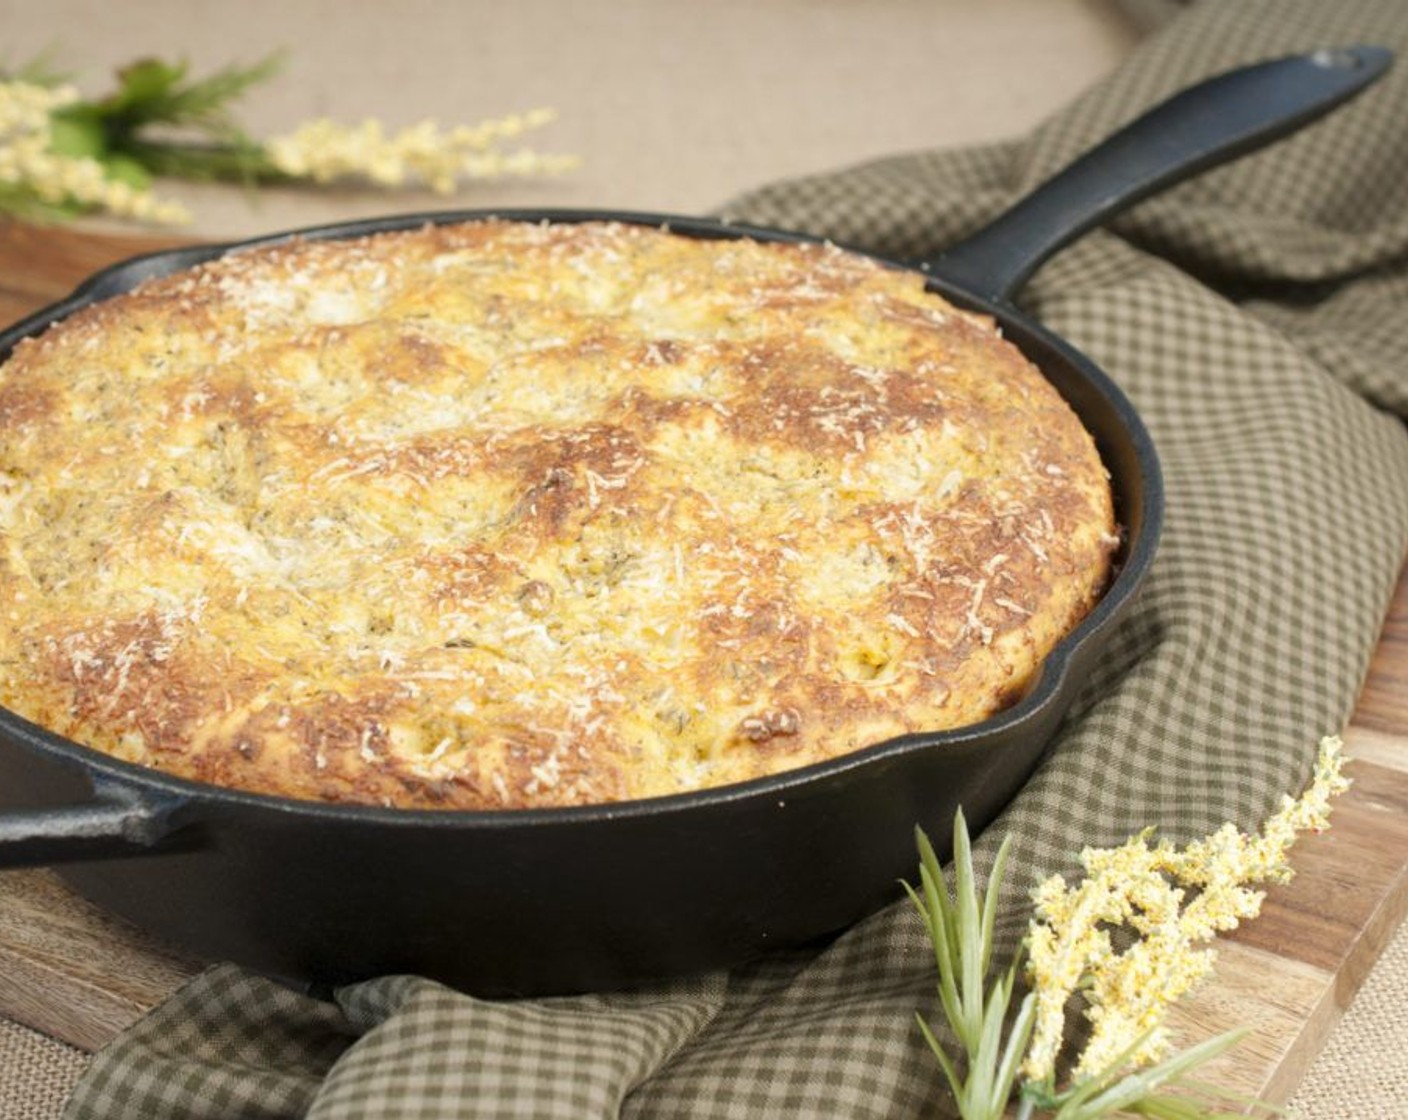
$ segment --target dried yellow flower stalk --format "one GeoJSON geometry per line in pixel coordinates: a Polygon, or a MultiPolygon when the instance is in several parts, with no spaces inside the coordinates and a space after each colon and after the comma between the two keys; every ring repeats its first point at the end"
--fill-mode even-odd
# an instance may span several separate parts
{"type": "Polygon", "coordinates": [[[1165,841],[1151,846],[1148,830],[1114,849],[1086,849],[1080,857],[1087,876],[1073,888],[1056,874],[1034,891],[1035,913],[1029,935],[1028,977],[1037,1000],[1036,1024],[1023,1071],[1028,1081],[1045,1082],[1052,1080],[1062,1040],[1066,1002],[1083,985],[1092,1032],[1073,1072],[1077,1080],[1102,1073],[1138,1043],[1131,1060],[1142,1065],[1158,1059],[1168,1048],[1162,1023],[1167,1008],[1211,970],[1215,952],[1198,945],[1258,914],[1264,894],[1249,884],[1287,880],[1292,873],[1285,857],[1299,831],[1327,828],[1330,797],[1346,788],[1340,738],[1323,738],[1312,782],[1299,798],[1284,797],[1282,806],[1256,834],[1244,834],[1228,823],[1211,836],[1179,850],[1165,841]],[[1126,950],[1116,951],[1110,932],[1119,926],[1131,929],[1138,936],[1126,950]]]}
{"type": "Polygon", "coordinates": [[[324,118],[308,122],[292,133],[266,142],[266,151],[273,165],[287,175],[323,183],[349,178],[364,178],[381,186],[399,186],[419,181],[441,194],[451,193],[459,180],[562,173],[578,165],[576,157],[542,154],[524,149],[506,153],[496,149],[495,144],[552,121],[556,115],[550,110],[542,109],[523,114],[445,130],[429,119],[388,136],[381,122],[370,118],[349,127],[324,118]]]}

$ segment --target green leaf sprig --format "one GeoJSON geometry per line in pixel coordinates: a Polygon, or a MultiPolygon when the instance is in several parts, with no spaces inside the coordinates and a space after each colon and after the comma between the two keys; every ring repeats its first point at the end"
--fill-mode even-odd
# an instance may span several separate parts
{"type": "Polygon", "coordinates": [[[991,961],[998,894],[1012,838],[1006,836],[997,854],[986,893],[978,889],[965,817],[960,808],[955,817],[953,835],[955,886],[953,896],[932,844],[922,830],[915,829],[920,856],[920,890],[904,884],[930,935],[939,976],[939,996],[947,1023],[957,1039],[963,1057],[957,1062],[950,1058],[925,1019],[917,1015],[919,1027],[940,1064],[964,1119],[1001,1116],[1010,1097],[1031,1034],[1035,1007],[1033,994],[1024,996],[1012,1028],[1003,1032],[1017,978],[1019,959],[1014,959],[989,990],[985,984],[991,961]]]}
{"type": "Polygon", "coordinates": [[[250,66],[226,66],[201,79],[191,79],[186,62],[172,64],[155,58],[141,60],[119,70],[117,90],[96,101],[78,101],[53,113],[52,150],[64,155],[95,158],[114,176],[142,189],[150,186],[154,175],[200,180],[222,179],[248,182],[287,179],[266,156],[261,145],[246,134],[231,113],[231,104],[253,87],[271,78],[282,67],[282,54],[272,54],[250,66]]]}

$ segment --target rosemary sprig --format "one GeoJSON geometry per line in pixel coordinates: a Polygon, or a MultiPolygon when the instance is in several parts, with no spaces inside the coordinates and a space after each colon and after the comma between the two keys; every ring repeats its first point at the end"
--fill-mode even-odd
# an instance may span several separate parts
{"type": "Polygon", "coordinates": [[[116,134],[129,133],[151,124],[193,128],[217,138],[243,135],[229,111],[230,104],[254,86],[271,78],[283,65],[283,53],[276,52],[249,66],[230,65],[200,80],[188,80],[189,66],[184,62],[172,64],[159,59],[144,59],[118,71],[119,89],[95,105],[116,134]]]}
{"type": "Polygon", "coordinates": [[[904,885],[926,926],[933,945],[939,977],[938,989],[943,1012],[961,1048],[961,1062],[953,1062],[924,1018],[917,1015],[919,1027],[940,1064],[965,1120],[1001,1115],[1010,1097],[1031,1032],[1035,1000],[1029,992],[1024,998],[1004,1045],[1003,1031],[1017,977],[1018,961],[1014,959],[989,990],[985,984],[991,961],[997,898],[1010,846],[1010,836],[1005,838],[998,852],[985,893],[978,888],[966,822],[960,808],[955,817],[953,838],[955,871],[954,895],[950,898],[949,885],[929,838],[916,828],[916,840],[920,853],[920,890],[904,885]]]}
{"type": "Polygon", "coordinates": [[[144,189],[153,177],[161,175],[199,180],[221,179],[249,182],[280,176],[260,145],[236,123],[229,106],[252,87],[272,77],[282,64],[282,55],[274,54],[249,66],[230,65],[198,80],[190,80],[188,65],[147,58],[118,71],[118,89],[100,100],[75,102],[52,113],[51,149],[60,155],[98,159],[113,175],[144,189]]]}

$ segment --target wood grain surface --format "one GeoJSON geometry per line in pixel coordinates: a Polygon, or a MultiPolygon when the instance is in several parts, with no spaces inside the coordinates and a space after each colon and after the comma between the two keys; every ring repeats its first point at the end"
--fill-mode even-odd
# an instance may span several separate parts
{"type": "MultiPolygon", "coordinates": [[[[1208,1071],[1211,1080],[1274,1102],[1287,1100],[1408,909],[1408,579],[1401,579],[1346,740],[1353,786],[1336,804],[1331,831],[1300,839],[1294,851],[1295,879],[1270,891],[1262,915],[1222,943],[1216,978],[1183,1001],[1174,1014],[1174,1030],[1191,1040],[1237,1025],[1252,1025],[1252,1036],[1208,1071]]],[[[47,870],[0,873],[0,1014],[86,1049],[95,1049],[198,971],[200,965],[80,900],[47,870]]],[[[88,273],[113,261],[175,242],[0,225],[0,319],[8,323],[63,295],[88,273]]]]}

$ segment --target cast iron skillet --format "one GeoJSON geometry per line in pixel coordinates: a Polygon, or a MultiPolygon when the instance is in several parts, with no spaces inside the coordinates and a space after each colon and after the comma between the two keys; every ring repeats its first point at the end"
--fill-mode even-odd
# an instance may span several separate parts
{"type": "MultiPolygon", "coordinates": [[[[1126,535],[1115,580],[1092,614],[1051,654],[1030,693],[995,719],[954,731],[904,736],[836,760],[770,778],[689,794],[594,807],[502,812],[432,812],[324,805],[228,790],[161,775],[88,750],[0,709],[0,866],[55,864],[81,894],[198,955],[316,984],[404,971],[425,974],[482,994],[540,994],[610,988],[747,959],[771,947],[796,945],[840,929],[890,900],[915,861],[912,832],[916,823],[941,840],[960,803],[975,828],[991,820],[1028,778],[1117,617],[1128,606],[1153,557],[1162,519],[1163,492],[1156,452],[1146,429],[1121,391],[1092,363],[1008,302],[1015,289],[1054,251],[1110,214],[1170,183],[1281,136],[1357,93],[1389,67],[1388,50],[1360,47],[1285,59],[1226,74],[1178,95],[1110,139],[978,234],[932,262],[886,264],[925,271],[931,288],[961,305],[989,314],[1060,390],[1093,433],[1113,480],[1118,517],[1126,535]]],[[[138,258],[98,273],[68,298],[0,334],[0,355],[81,307],[234,249],[280,241],[286,234],[231,246],[187,248],[138,258]]],[[[568,222],[604,219],[664,226],[688,236],[806,242],[804,235],[654,213],[513,211],[497,217],[568,222]]],[[[456,212],[326,226],[297,234],[319,240],[486,217],[484,212],[456,212]]]]}

